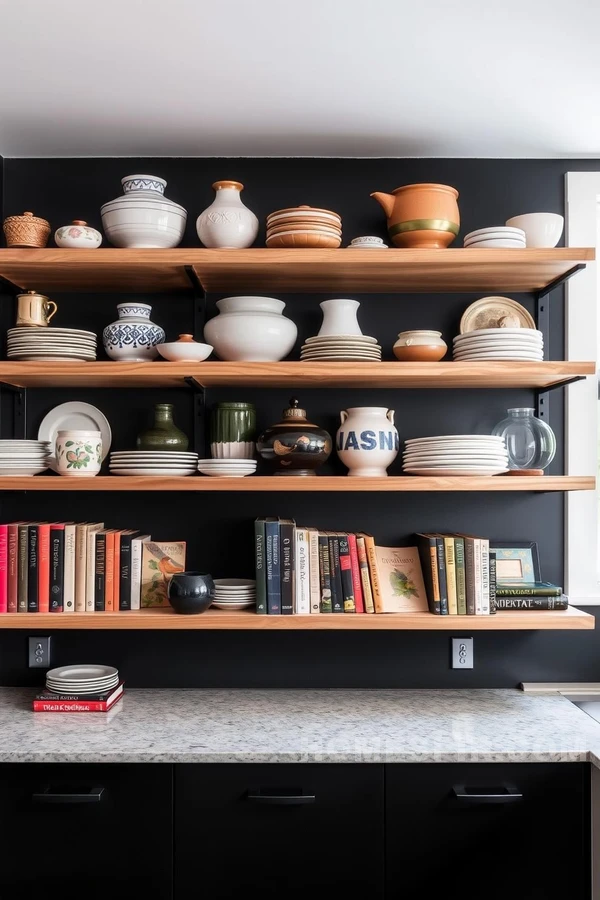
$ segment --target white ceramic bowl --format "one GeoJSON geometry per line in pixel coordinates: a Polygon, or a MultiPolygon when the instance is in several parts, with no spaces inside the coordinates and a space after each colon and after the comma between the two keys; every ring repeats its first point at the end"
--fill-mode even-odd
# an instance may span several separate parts
{"type": "Polygon", "coordinates": [[[214,348],[208,344],[197,342],[191,342],[178,341],[159,344],[155,346],[161,356],[168,361],[181,362],[187,361],[194,362],[203,361],[209,357],[214,348]]]}
{"type": "Polygon", "coordinates": [[[506,225],[521,228],[525,233],[528,248],[552,248],[557,245],[562,235],[564,224],[563,216],[553,213],[531,213],[512,217],[506,221],[506,225]]]}
{"type": "Polygon", "coordinates": [[[283,316],[284,302],[274,298],[246,296],[224,298],[218,301],[219,314],[208,321],[204,329],[204,336],[214,347],[221,360],[230,361],[278,361],[287,356],[293,347],[297,336],[297,327],[293,321],[283,316]]]}

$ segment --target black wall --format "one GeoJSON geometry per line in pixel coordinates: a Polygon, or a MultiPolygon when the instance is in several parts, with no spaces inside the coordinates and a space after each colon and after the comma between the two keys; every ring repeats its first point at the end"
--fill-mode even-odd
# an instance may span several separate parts
{"type": "MultiPolygon", "coordinates": [[[[484,633],[475,635],[476,666],[472,672],[453,672],[449,667],[449,635],[424,633],[86,632],[55,632],[53,650],[55,663],[99,660],[118,665],[131,686],[398,687],[509,687],[523,680],[600,680],[600,633],[484,633]]],[[[183,245],[198,246],[194,219],[212,200],[211,182],[232,177],[245,183],[244,201],[262,220],[273,209],[305,203],[334,209],[343,216],[345,243],[358,234],[385,234],[385,215],[368,193],[416,181],[440,181],[459,188],[463,234],[475,228],[504,222],[511,215],[538,210],[563,212],[564,172],[600,168],[600,163],[590,161],[247,159],[71,160],[4,160],[4,216],[30,209],[50,220],[54,228],[80,217],[100,228],[100,205],[120,193],[120,177],[136,171],[157,174],[168,179],[167,196],[188,208],[189,218],[183,245]]],[[[544,579],[563,581],[563,497],[559,494],[504,495],[498,494],[274,494],[123,493],[46,495],[33,492],[1,496],[1,519],[103,520],[111,526],[141,528],[157,539],[182,539],[188,542],[188,567],[210,571],[215,577],[252,575],[252,520],[258,515],[280,515],[323,528],[371,531],[382,544],[409,542],[412,531],[470,531],[501,540],[538,540],[544,579]]],[[[399,391],[364,389],[296,392],[312,419],[335,433],[341,409],[354,405],[387,405],[394,409],[401,439],[438,433],[487,431],[514,405],[534,405],[532,391],[399,391]]],[[[29,390],[27,402],[28,437],[35,437],[42,417],[56,404],[79,398],[100,406],[113,428],[113,449],[132,449],[136,434],[147,425],[153,403],[173,401],[178,425],[193,435],[193,398],[189,390],[81,390],[75,382],[71,390],[29,390]]],[[[481,294],[439,294],[435,295],[358,295],[363,332],[378,336],[388,360],[398,331],[414,328],[438,328],[450,343],[464,308],[481,294]]],[[[100,330],[116,317],[115,306],[123,295],[51,295],[60,305],[54,324],[100,330]]],[[[0,684],[31,684],[41,675],[26,668],[26,634],[0,631],[0,684]]],[[[152,319],[166,328],[168,340],[193,327],[192,294],[174,296],[154,295],[143,298],[154,305],[152,319]]],[[[277,421],[292,392],[283,385],[280,390],[210,390],[207,405],[226,398],[256,402],[261,426],[277,421]]],[[[330,295],[288,295],[286,312],[299,326],[299,343],[319,329],[319,301],[330,295]]],[[[550,358],[563,358],[563,300],[560,291],[553,293],[550,358]]],[[[563,399],[560,390],[552,395],[550,421],[562,447],[549,471],[562,473],[563,399]]],[[[333,458],[326,469],[340,475],[346,470],[333,458]]],[[[533,312],[533,297],[511,294],[533,312]]],[[[2,437],[10,436],[10,421],[2,417],[2,437]]],[[[208,316],[214,315],[216,295],[208,297],[208,316]]],[[[400,473],[399,459],[389,472],[400,473]]]]}

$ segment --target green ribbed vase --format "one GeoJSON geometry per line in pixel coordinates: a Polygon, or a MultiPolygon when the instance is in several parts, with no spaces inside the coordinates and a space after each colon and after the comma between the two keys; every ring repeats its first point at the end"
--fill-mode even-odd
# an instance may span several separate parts
{"type": "Polygon", "coordinates": [[[256,411],[253,403],[227,401],[219,403],[211,412],[211,453],[213,458],[254,458],[256,431],[256,411]]]}

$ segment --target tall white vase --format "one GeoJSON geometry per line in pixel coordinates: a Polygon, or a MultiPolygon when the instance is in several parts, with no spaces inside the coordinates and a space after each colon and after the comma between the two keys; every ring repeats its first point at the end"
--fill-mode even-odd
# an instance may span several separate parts
{"type": "Polygon", "coordinates": [[[397,456],[399,449],[399,436],[394,424],[394,411],[386,408],[369,407],[343,409],[340,413],[341,423],[336,436],[336,448],[339,458],[349,468],[348,476],[362,477],[387,476],[387,469],[397,456]]]}
{"type": "Polygon", "coordinates": [[[349,335],[363,335],[357,319],[357,313],[360,303],[350,299],[331,299],[319,303],[323,313],[323,322],[319,331],[319,336],[349,335]]]}
{"type": "Polygon", "coordinates": [[[208,248],[237,249],[250,247],[255,241],[258,231],[259,223],[256,215],[243,204],[240,194],[244,187],[241,183],[233,181],[217,181],[212,186],[216,193],[215,201],[201,213],[196,222],[198,236],[203,245],[208,248]]]}

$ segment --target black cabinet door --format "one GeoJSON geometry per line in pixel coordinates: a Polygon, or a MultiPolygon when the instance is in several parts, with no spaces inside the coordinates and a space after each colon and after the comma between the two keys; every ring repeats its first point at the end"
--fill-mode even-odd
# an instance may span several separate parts
{"type": "Polygon", "coordinates": [[[404,900],[438,896],[446,900],[481,898],[488,900],[586,900],[589,896],[588,808],[589,774],[584,764],[423,764],[386,767],[386,800],[387,898],[404,900]]]}
{"type": "Polygon", "coordinates": [[[175,783],[175,900],[204,896],[211,899],[252,897],[303,900],[343,898],[347,900],[379,900],[383,895],[384,850],[383,765],[274,764],[270,765],[176,765],[175,783]]]}
{"type": "Polygon", "coordinates": [[[61,765],[24,764],[0,766],[0,900],[21,900],[38,897],[43,900],[170,900],[172,893],[172,767],[157,765],[61,765]]]}

